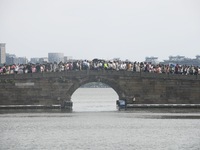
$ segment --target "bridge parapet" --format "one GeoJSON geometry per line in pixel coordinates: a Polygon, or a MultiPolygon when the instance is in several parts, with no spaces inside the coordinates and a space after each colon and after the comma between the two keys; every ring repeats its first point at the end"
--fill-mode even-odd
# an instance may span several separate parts
{"type": "Polygon", "coordinates": [[[0,75],[0,79],[25,79],[44,78],[50,78],[69,77],[94,76],[110,76],[129,77],[135,77],[146,78],[165,79],[172,79],[179,80],[177,79],[190,80],[200,80],[200,76],[198,75],[189,75],[171,74],[155,73],[141,72],[123,71],[105,70],[88,70],[76,71],[72,70],[74,71],[53,72],[34,73],[20,74],[16,74],[0,75]]]}

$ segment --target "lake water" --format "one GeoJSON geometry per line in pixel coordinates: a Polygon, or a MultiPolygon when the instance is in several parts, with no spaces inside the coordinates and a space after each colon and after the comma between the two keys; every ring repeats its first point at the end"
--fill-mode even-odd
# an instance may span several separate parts
{"type": "Polygon", "coordinates": [[[191,112],[179,113],[160,112],[151,112],[143,110],[137,111],[116,111],[115,101],[118,98],[116,93],[110,88],[96,89],[80,88],[73,94],[72,99],[74,106],[73,112],[69,113],[22,113],[0,114],[0,149],[3,150],[30,150],[34,149],[43,150],[110,150],[172,150],[200,150],[200,113],[191,112]]]}

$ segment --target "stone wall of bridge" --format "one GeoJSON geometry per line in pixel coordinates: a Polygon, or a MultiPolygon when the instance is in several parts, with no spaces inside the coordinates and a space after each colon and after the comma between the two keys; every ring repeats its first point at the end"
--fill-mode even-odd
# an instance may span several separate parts
{"type": "Polygon", "coordinates": [[[0,75],[0,105],[57,105],[61,104],[65,101],[70,101],[73,94],[80,86],[90,82],[100,82],[104,83],[108,85],[115,90],[119,97],[119,99],[126,99],[128,104],[195,104],[200,104],[200,77],[198,76],[169,75],[165,74],[147,73],[140,73],[124,71],[107,71],[103,70],[99,71],[88,71],[74,71],[66,72],[44,73],[22,74],[0,75]]]}

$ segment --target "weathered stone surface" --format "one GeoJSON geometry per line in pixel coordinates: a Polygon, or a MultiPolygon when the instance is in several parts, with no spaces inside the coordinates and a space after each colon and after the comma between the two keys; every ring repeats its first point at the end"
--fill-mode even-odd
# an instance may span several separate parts
{"type": "Polygon", "coordinates": [[[70,101],[72,95],[80,86],[90,82],[101,82],[107,84],[115,90],[119,97],[119,99],[126,99],[128,104],[133,104],[131,103],[140,104],[200,104],[200,76],[185,76],[181,75],[148,73],[140,73],[124,71],[94,71],[90,70],[88,71],[74,71],[66,72],[44,73],[23,74],[1,75],[0,78],[0,105],[55,105],[62,104],[66,101],[70,101]],[[136,100],[133,103],[133,98],[136,100]]]}

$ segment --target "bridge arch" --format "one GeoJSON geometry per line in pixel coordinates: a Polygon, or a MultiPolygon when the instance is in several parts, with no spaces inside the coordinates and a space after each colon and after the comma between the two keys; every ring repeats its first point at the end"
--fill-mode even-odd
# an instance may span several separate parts
{"type": "Polygon", "coordinates": [[[105,78],[101,77],[86,77],[84,78],[80,79],[82,80],[78,79],[75,81],[74,82],[74,83],[70,88],[68,91],[68,95],[70,98],[71,100],[71,97],[75,91],[83,85],[88,84],[86,83],[96,82],[100,82],[105,84],[111,87],[117,94],[119,99],[121,99],[125,98],[126,93],[125,93],[124,89],[122,89],[118,83],[112,79],[105,78]]]}

